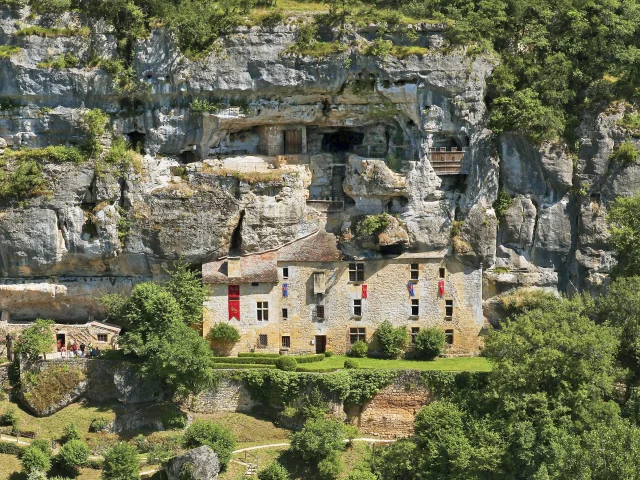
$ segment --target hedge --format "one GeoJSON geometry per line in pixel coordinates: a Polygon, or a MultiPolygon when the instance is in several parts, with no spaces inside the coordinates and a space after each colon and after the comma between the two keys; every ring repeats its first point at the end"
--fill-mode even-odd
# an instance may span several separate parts
{"type": "Polygon", "coordinates": [[[320,362],[320,361],[324,360],[325,356],[324,354],[316,354],[314,355],[306,355],[296,356],[294,357],[299,364],[308,363],[320,362]]]}
{"type": "MultiPolygon", "coordinates": [[[[282,357],[279,354],[274,357],[262,357],[258,356],[246,357],[214,357],[214,363],[223,364],[250,364],[271,365],[275,365],[277,360],[282,357]]],[[[325,358],[325,354],[317,354],[311,355],[290,356],[293,358],[300,364],[305,363],[309,363],[320,362],[325,358]]]]}
{"type": "Polygon", "coordinates": [[[213,369],[275,369],[276,367],[274,363],[273,365],[267,364],[238,364],[218,363],[214,363],[212,366],[213,369]]]}
{"type": "Polygon", "coordinates": [[[332,367],[326,367],[306,368],[298,367],[295,372],[312,373],[326,373],[335,372],[340,370],[340,368],[332,367]]]}
{"type": "Polygon", "coordinates": [[[0,454],[15,455],[20,456],[24,449],[25,448],[15,443],[10,443],[2,441],[0,443],[0,454]]]}
{"type": "Polygon", "coordinates": [[[254,357],[273,358],[277,358],[281,356],[279,353],[271,353],[249,352],[242,352],[237,354],[237,356],[241,358],[244,357],[254,357]]]}

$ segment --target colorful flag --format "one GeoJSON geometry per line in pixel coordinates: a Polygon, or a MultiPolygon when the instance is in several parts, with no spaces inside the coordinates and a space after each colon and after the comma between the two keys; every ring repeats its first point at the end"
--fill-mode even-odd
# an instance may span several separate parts
{"type": "Polygon", "coordinates": [[[240,286],[238,285],[228,285],[228,298],[231,299],[239,299],[240,295],[240,286]]]}
{"type": "Polygon", "coordinates": [[[414,284],[412,282],[408,282],[407,286],[410,296],[415,296],[414,288],[414,284]]]}
{"type": "Polygon", "coordinates": [[[283,297],[288,297],[288,284],[284,283],[282,287],[282,291],[283,297]]]}
{"type": "Polygon", "coordinates": [[[362,292],[361,297],[362,299],[366,299],[368,295],[367,290],[367,286],[368,285],[364,284],[362,286],[362,292]]]}
{"type": "Polygon", "coordinates": [[[442,296],[444,295],[445,291],[444,284],[444,280],[440,279],[438,283],[439,295],[442,296]]]}
{"type": "Polygon", "coordinates": [[[230,320],[235,319],[239,321],[240,319],[240,285],[228,285],[228,319],[230,320]]]}

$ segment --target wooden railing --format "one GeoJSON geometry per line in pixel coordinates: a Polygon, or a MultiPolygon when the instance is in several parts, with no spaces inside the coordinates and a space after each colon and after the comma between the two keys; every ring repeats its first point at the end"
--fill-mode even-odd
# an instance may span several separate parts
{"type": "Polygon", "coordinates": [[[432,167],[437,175],[450,175],[467,174],[468,170],[465,163],[466,148],[459,149],[455,147],[448,149],[444,146],[439,148],[430,148],[428,158],[432,167]]]}

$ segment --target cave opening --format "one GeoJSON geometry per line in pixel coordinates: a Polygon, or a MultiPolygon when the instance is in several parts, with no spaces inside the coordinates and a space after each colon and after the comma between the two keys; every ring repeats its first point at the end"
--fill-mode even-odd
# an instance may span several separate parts
{"type": "Polygon", "coordinates": [[[83,240],[91,242],[98,237],[98,232],[97,227],[91,218],[87,218],[84,224],[83,224],[81,232],[83,240]]]}
{"type": "Polygon", "coordinates": [[[198,159],[196,154],[195,151],[191,150],[186,150],[182,152],[181,152],[178,157],[180,162],[183,164],[187,164],[196,162],[198,159]]]}
{"type": "Polygon", "coordinates": [[[356,146],[361,146],[364,140],[364,133],[359,132],[346,128],[340,128],[335,132],[323,134],[321,146],[323,152],[328,153],[347,153],[353,150],[356,146]]]}
{"type": "Polygon", "coordinates": [[[229,252],[229,256],[240,256],[242,248],[242,226],[245,214],[244,209],[240,214],[238,222],[232,233],[231,238],[231,242],[229,252]]]}
{"type": "Polygon", "coordinates": [[[401,255],[405,250],[405,245],[402,243],[398,243],[396,244],[379,246],[380,254],[387,256],[394,256],[401,255]]]}
{"type": "Polygon", "coordinates": [[[145,154],[145,150],[144,147],[146,139],[146,135],[143,133],[137,131],[133,131],[127,134],[129,139],[129,143],[131,144],[132,149],[142,154],[145,154]]]}

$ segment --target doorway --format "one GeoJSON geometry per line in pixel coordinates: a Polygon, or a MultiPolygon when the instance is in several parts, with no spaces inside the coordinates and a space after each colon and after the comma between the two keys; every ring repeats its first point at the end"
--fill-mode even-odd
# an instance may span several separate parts
{"type": "Polygon", "coordinates": [[[302,153],[302,130],[284,130],[284,155],[296,155],[302,153]]]}
{"type": "Polygon", "coordinates": [[[57,334],[56,335],[56,346],[58,352],[62,346],[66,347],[66,335],[63,333],[59,333],[57,334]]]}
{"type": "Polygon", "coordinates": [[[324,335],[316,335],[315,338],[316,354],[326,353],[326,336],[324,335]]]}

